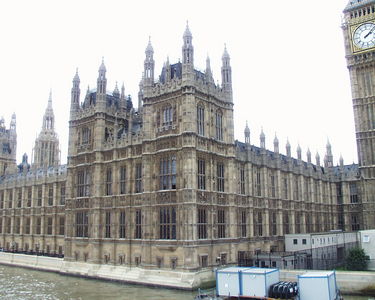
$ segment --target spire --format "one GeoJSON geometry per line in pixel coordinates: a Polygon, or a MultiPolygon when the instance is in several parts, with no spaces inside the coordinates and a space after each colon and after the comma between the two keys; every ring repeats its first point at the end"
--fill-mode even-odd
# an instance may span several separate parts
{"type": "Polygon", "coordinates": [[[10,130],[14,132],[16,131],[16,114],[13,112],[11,119],[10,126],[10,130]]]}
{"type": "Polygon", "coordinates": [[[333,167],[333,161],[332,148],[329,140],[327,137],[326,154],[325,161],[326,167],[333,167]]]}
{"type": "Polygon", "coordinates": [[[205,74],[207,83],[208,82],[213,82],[212,70],[211,69],[210,63],[210,59],[208,55],[207,54],[206,63],[206,69],[205,74]]]}
{"type": "Polygon", "coordinates": [[[260,147],[264,149],[266,148],[265,143],[265,135],[263,131],[263,127],[261,128],[260,141],[260,147]]]}
{"type": "Polygon", "coordinates": [[[73,79],[73,83],[78,83],[79,86],[80,80],[78,73],[78,68],[76,68],[76,72],[75,75],[73,79]]]}
{"type": "Polygon", "coordinates": [[[229,60],[230,58],[229,54],[227,50],[226,44],[224,44],[224,50],[222,58],[224,60],[229,60]]]}
{"type": "Polygon", "coordinates": [[[288,139],[287,138],[286,149],[286,155],[289,157],[291,157],[291,146],[288,139]]]}
{"type": "Polygon", "coordinates": [[[100,101],[105,101],[106,87],[107,80],[106,77],[106,68],[104,62],[104,57],[102,57],[102,62],[100,66],[98,71],[97,88],[97,98],[99,93],[100,94],[102,95],[101,99],[96,99],[100,101]]]}
{"type": "Polygon", "coordinates": [[[145,51],[144,70],[144,75],[143,73],[144,81],[144,85],[147,86],[151,86],[154,82],[154,70],[155,62],[153,58],[154,51],[152,46],[150,36],[149,39],[148,44],[145,51]]]}
{"type": "MultiPolygon", "coordinates": [[[[43,118],[42,129],[35,141],[35,145],[33,150],[34,154],[33,167],[36,168],[46,168],[50,166],[55,166],[59,164],[59,141],[56,133],[54,128],[54,124],[55,118],[52,105],[52,93],[50,90],[47,107],[44,114],[43,118]]],[[[75,90],[73,87],[72,94],[75,90]]]]}
{"type": "Polygon", "coordinates": [[[307,159],[308,163],[311,163],[311,152],[309,148],[308,149],[306,155],[307,155],[307,159]]]}
{"type": "Polygon", "coordinates": [[[148,44],[145,51],[146,56],[149,55],[153,55],[154,51],[151,43],[151,38],[149,35],[149,39],[148,44]]]}
{"type": "Polygon", "coordinates": [[[273,140],[274,148],[274,152],[278,154],[279,152],[279,141],[275,132],[274,142],[273,140]]]}
{"type": "MultiPolygon", "coordinates": [[[[125,98],[125,88],[124,83],[122,83],[121,92],[121,98],[125,98]]],[[[117,83],[116,84],[117,86],[117,83]]]]}
{"type": "Polygon", "coordinates": [[[80,83],[80,79],[78,73],[78,69],[77,67],[75,75],[72,82],[73,83],[71,93],[71,112],[72,112],[79,109],[80,99],[80,86],[79,88],[80,83]]]}
{"type": "Polygon", "coordinates": [[[232,99],[232,72],[230,62],[230,57],[227,50],[226,44],[225,43],[224,52],[222,58],[222,66],[221,70],[222,76],[222,86],[224,91],[228,93],[228,99],[231,103],[232,99]]]}
{"type": "Polygon", "coordinates": [[[192,35],[189,28],[188,22],[187,22],[185,31],[183,35],[183,40],[182,55],[183,59],[182,63],[185,65],[189,65],[192,67],[194,63],[194,51],[192,43],[192,35]]]}
{"type": "Polygon", "coordinates": [[[246,144],[250,144],[250,130],[248,126],[248,121],[246,121],[246,124],[244,132],[245,138],[245,142],[246,144]]]}
{"type": "Polygon", "coordinates": [[[114,96],[117,97],[115,96],[119,97],[120,95],[119,89],[118,88],[118,84],[116,80],[115,89],[113,90],[113,94],[112,92],[113,96],[114,96]]]}
{"type": "Polygon", "coordinates": [[[320,156],[318,152],[317,152],[315,157],[316,159],[316,165],[319,166],[320,166],[320,156]]]}
{"type": "Polygon", "coordinates": [[[48,109],[52,109],[52,89],[50,89],[49,97],[48,102],[48,109]]]}
{"type": "Polygon", "coordinates": [[[54,114],[52,106],[52,90],[50,90],[47,107],[45,111],[45,113],[43,117],[43,122],[42,129],[44,132],[49,131],[54,132],[54,114]]]}
{"type": "Polygon", "coordinates": [[[297,150],[297,156],[298,160],[302,160],[302,150],[299,144],[298,143],[297,150]]]}
{"type": "Polygon", "coordinates": [[[188,20],[186,22],[186,26],[185,31],[183,35],[184,40],[186,38],[190,38],[188,37],[192,38],[192,35],[189,27],[188,20]]]}
{"type": "Polygon", "coordinates": [[[343,167],[344,165],[344,160],[342,156],[342,154],[340,154],[339,163],[340,163],[340,167],[343,167]]]}
{"type": "Polygon", "coordinates": [[[104,76],[106,72],[106,68],[104,62],[104,57],[102,57],[102,62],[99,68],[99,74],[103,74],[104,72],[104,76]]]}
{"type": "Polygon", "coordinates": [[[126,102],[125,89],[124,82],[123,82],[121,87],[120,102],[120,108],[121,110],[125,110],[126,108],[126,102]]]}

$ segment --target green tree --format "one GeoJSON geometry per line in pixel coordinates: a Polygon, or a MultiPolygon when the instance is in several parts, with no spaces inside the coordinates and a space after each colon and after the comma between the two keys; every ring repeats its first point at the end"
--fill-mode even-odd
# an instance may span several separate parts
{"type": "Polygon", "coordinates": [[[346,259],[346,267],[348,270],[359,271],[366,270],[367,268],[368,257],[367,257],[365,252],[363,248],[356,247],[349,250],[346,259]]]}

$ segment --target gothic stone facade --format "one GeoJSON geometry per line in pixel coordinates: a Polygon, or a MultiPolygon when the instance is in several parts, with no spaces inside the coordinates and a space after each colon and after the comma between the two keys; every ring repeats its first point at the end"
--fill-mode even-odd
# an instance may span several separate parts
{"type": "MultiPolygon", "coordinates": [[[[0,246],[9,250],[63,253],[65,260],[102,264],[125,265],[186,271],[197,271],[222,264],[235,263],[259,251],[283,251],[283,234],[319,232],[340,228],[347,231],[362,229],[368,227],[362,216],[361,182],[357,165],[344,165],[342,159],[339,167],[334,166],[329,142],[323,168],[318,155],[316,164],[311,163],[311,152],[307,152],[307,162],[301,159],[301,149],[297,148],[297,158],[292,157],[289,142],[286,149],[287,155],[279,154],[279,140],[274,139],[274,151],[265,149],[265,137],[262,132],[260,148],[250,144],[250,130],[245,128],[245,143],[234,141],[232,84],[230,58],[226,48],[222,58],[222,86],[214,83],[208,58],[205,73],[194,69],[194,51],[191,32],[187,26],[183,36],[182,61],[175,64],[165,63],[158,81],[154,77],[153,47],[148,43],[138,98],[138,112],[133,107],[131,98],[116,86],[112,94],[107,91],[106,68],[103,61],[100,67],[96,90],[88,90],[82,104],[80,100],[80,80],[78,74],[74,75],[71,99],[68,159],[67,166],[43,166],[40,161],[29,166],[25,156],[18,173],[2,176],[0,184],[0,246]]],[[[40,153],[38,146],[44,143],[36,143],[35,153],[40,153]]],[[[53,155],[56,144],[47,153],[53,155]]],[[[59,161],[57,157],[48,161],[59,161]]]]}

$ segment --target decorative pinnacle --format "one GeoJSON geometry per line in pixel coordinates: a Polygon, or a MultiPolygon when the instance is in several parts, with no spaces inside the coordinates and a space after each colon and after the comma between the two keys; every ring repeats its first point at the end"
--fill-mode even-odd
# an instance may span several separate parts
{"type": "Polygon", "coordinates": [[[183,36],[184,38],[187,37],[192,37],[192,35],[189,28],[188,19],[186,22],[186,28],[183,36]]]}
{"type": "Polygon", "coordinates": [[[49,97],[48,102],[48,108],[52,108],[52,89],[50,89],[49,97]]]}
{"type": "Polygon", "coordinates": [[[80,80],[78,73],[78,68],[77,66],[76,71],[74,78],[73,77],[73,82],[79,82],[80,80]]]}
{"type": "Polygon", "coordinates": [[[106,69],[104,62],[104,55],[102,58],[102,62],[100,66],[99,71],[104,71],[105,73],[106,69]]]}
{"type": "Polygon", "coordinates": [[[229,53],[228,54],[226,43],[224,43],[224,52],[222,57],[223,59],[226,58],[230,58],[229,53]]]}
{"type": "Polygon", "coordinates": [[[153,48],[151,42],[151,36],[149,36],[149,39],[148,44],[146,48],[146,54],[150,52],[153,52],[153,48]]]}

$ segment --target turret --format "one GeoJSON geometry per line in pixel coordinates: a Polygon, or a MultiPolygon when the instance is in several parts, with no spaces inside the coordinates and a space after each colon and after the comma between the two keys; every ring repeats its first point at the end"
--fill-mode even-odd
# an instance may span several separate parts
{"type": "Polygon", "coordinates": [[[244,132],[245,138],[245,142],[246,144],[250,144],[250,130],[248,126],[248,122],[246,120],[246,124],[244,132]]]}
{"type": "Polygon", "coordinates": [[[311,152],[309,148],[308,149],[306,154],[307,156],[307,162],[310,163],[311,163],[312,159],[311,161],[311,152]]]}
{"type": "Polygon", "coordinates": [[[228,101],[232,101],[232,72],[230,64],[230,57],[227,50],[227,49],[225,44],[224,52],[222,58],[222,66],[221,70],[222,78],[222,87],[225,92],[227,92],[228,96],[228,101]]]}
{"type": "Polygon", "coordinates": [[[210,64],[210,60],[209,56],[207,56],[206,63],[206,69],[205,71],[206,81],[212,83],[210,82],[214,82],[211,68],[210,64]]]}
{"type": "Polygon", "coordinates": [[[104,57],[98,71],[97,86],[96,101],[96,105],[97,105],[102,108],[105,108],[106,104],[106,87],[107,83],[106,74],[106,68],[104,64],[104,57]]]}
{"type": "Polygon", "coordinates": [[[16,131],[16,114],[14,113],[13,112],[10,124],[10,129],[11,133],[15,133],[16,131]]]}
{"type": "Polygon", "coordinates": [[[291,157],[291,146],[288,139],[287,138],[286,149],[286,153],[287,157],[291,157]]]}
{"type": "Polygon", "coordinates": [[[33,151],[34,158],[33,163],[33,168],[47,168],[50,166],[56,166],[59,164],[60,160],[59,142],[56,132],[55,134],[54,124],[55,118],[52,106],[52,93],[50,90],[47,107],[44,114],[43,118],[42,129],[35,141],[35,145],[33,151]]]}
{"type": "Polygon", "coordinates": [[[54,118],[55,120],[54,113],[52,107],[52,91],[50,91],[48,102],[48,104],[44,115],[43,118],[42,130],[45,131],[54,131],[54,118]]]}
{"type": "Polygon", "coordinates": [[[194,67],[194,49],[192,43],[192,35],[189,28],[188,23],[187,23],[185,31],[183,35],[182,57],[182,72],[183,77],[190,77],[193,75],[194,67]]]}
{"type": "Polygon", "coordinates": [[[273,142],[274,146],[274,152],[278,154],[279,154],[279,141],[275,132],[275,137],[273,142]]]}
{"type": "Polygon", "coordinates": [[[319,166],[320,166],[320,156],[318,152],[316,154],[316,165],[319,166]]]}
{"type": "Polygon", "coordinates": [[[114,97],[119,99],[120,97],[120,93],[119,91],[117,82],[116,81],[115,88],[116,89],[114,89],[112,94],[114,97]]]}
{"type": "Polygon", "coordinates": [[[297,150],[297,158],[298,160],[302,160],[302,150],[299,144],[298,143],[297,150]]]}
{"type": "Polygon", "coordinates": [[[266,148],[265,143],[265,135],[263,131],[263,127],[261,130],[260,139],[260,146],[263,150],[264,149],[266,148]]]}
{"type": "Polygon", "coordinates": [[[344,165],[344,160],[341,154],[340,155],[340,160],[339,158],[340,167],[343,167],[344,165]]]}
{"type": "Polygon", "coordinates": [[[332,152],[331,145],[328,139],[327,138],[326,152],[325,167],[333,167],[333,157],[332,152]]]}

